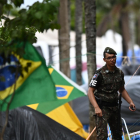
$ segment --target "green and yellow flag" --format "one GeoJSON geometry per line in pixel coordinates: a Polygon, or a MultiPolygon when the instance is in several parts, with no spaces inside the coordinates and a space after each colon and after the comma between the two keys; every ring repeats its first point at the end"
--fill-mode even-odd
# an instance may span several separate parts
{"type": "Polygon", "coordinates": [[[48,69],[51,76],[55,84],[56,91],[57,97],[58,100],[54,101],[52,101],[41,103],[30,105],[29,107],[33,108],[40,112],[44,114],[46,114],[51,111],[60,106],[66,103],[82,96],[86,96],[86,91],[84,90],[74,82],[63,74],[63,73],[55,69],[54,67],[50,66],[49,65],[48,69]]]}
{"type": "Polygon", "coordinates": [[[15,54],[11,54],[8,59],[10,59],[10,63],[6,61],[4,57],[0,54],[0,108],[1,111],[5,111],[7,107],[9,101],[10,101],[15,87],[15,94],[13,99],[10,105],[10,109],[14,109],[14,108],[26,105],[44,102],[57,100],[55,86],[47,68],[44,60],[38,53],[34,47],[28,42],[22,42],[24,43],[19,42],[15,47],[19,47],[24,45],[24,53],[25,51],[23,58],[21,58],[17,55],[15,54]],[[17,67],[21,69],[21,72],[17,71],[17,79],[15,78],[16,76],[16,69],[17,67]],[[17,61],[19,65],[16,65],[17,61]],[[16,82],[16,87],[15,84],[15,80],[16,82]],[[14,72],[12,71],[14,68],[14,72]],[[3,78],[5,80],[1,80],[3,78]]]}

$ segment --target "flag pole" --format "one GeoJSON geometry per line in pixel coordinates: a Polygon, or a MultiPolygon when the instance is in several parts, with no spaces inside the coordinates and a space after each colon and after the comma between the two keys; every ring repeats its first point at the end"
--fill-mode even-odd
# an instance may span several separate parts
{"type": "Polygon", "coordinates": [[[94,131],[95,131],[96,127],[97,126],[95,126],[91,133],[89,135],[86,140],[88,140],[94,131]]]}

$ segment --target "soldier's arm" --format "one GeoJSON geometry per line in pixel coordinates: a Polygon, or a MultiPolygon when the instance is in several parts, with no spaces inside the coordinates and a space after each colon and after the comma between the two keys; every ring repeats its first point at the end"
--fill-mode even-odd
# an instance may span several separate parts
{"type": "Polygon", "coordinates": [[[136,109],[135,105],[129,95],[124,86],[122,86],[119,90],[120,93],[122,93],[122,97],[129,103],[129,108],[131,111],[135,111],[136,109]]]}
{"type": "Polygon", "coordinates": [[[89,87],[88,92],[88,97],[92,105],[94,106],[96,115],[100,117],[102,116],[102,111],[99,107],[96,101],[94,94],[93,94],[95,90],[95,88],[91,87],[89,87]]]}
{"type": "Polygon", "coordinates": [[[101,117],[102,115],[102,111],[98,105],[95,98],[94,93],[95,90],[99,87],[100,83],[100,75],[101,74],[98,73],[94,74],[93,78],[91,80],[90,85],[89,83],[88,96],[90,101],[93,106],[94,106],[96,115],[101,117]]]}
{"type": "Polygon", "coordinates": [[[95,88],[91,87],[89,87],[88,92],[88,97],[91,103],[94,107],[94,108],[98,108],[99,107],[96,101],[94,94],[93,94],[95,90],[95,88]]]}

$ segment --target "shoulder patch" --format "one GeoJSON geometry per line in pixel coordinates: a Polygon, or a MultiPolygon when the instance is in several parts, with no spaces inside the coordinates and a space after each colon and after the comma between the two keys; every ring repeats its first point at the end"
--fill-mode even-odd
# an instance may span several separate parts
{"type": "Polygon", "coordinates": [[[95,73],[93,77],[94,79],[97,78],[98,75],[96,74],[95,73]]]}

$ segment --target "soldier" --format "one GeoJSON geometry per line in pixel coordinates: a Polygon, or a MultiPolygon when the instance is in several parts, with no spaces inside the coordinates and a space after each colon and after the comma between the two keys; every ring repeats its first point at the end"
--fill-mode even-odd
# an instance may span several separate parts
{"type": "Polygon", "coordinates": [[[121,93],[122,97],[129,103],[129,107],[130,111],[135,111],[136,109],[135,105],[125,89],[124,84],[125,84],[124,79],[124,75],[122,71],[118,68],[115,66],[116,62],[116,57],[117,53],[111,48],[110,47],[106,47],[103,54],[104,58],[103,57],[104,62],[106,62],[105,66],[96,71],[89,85],[88,94],[89,99],[91,104],[93,107],[95,118],[96,124],[97,140],[107,140],[108,135],[107,134],[107,122],[109,125],[111,130],[112,136],[112,140],[121,140],[122,138],[122,128],[121,117],[118,105],[118,93],[121,93]]]}

